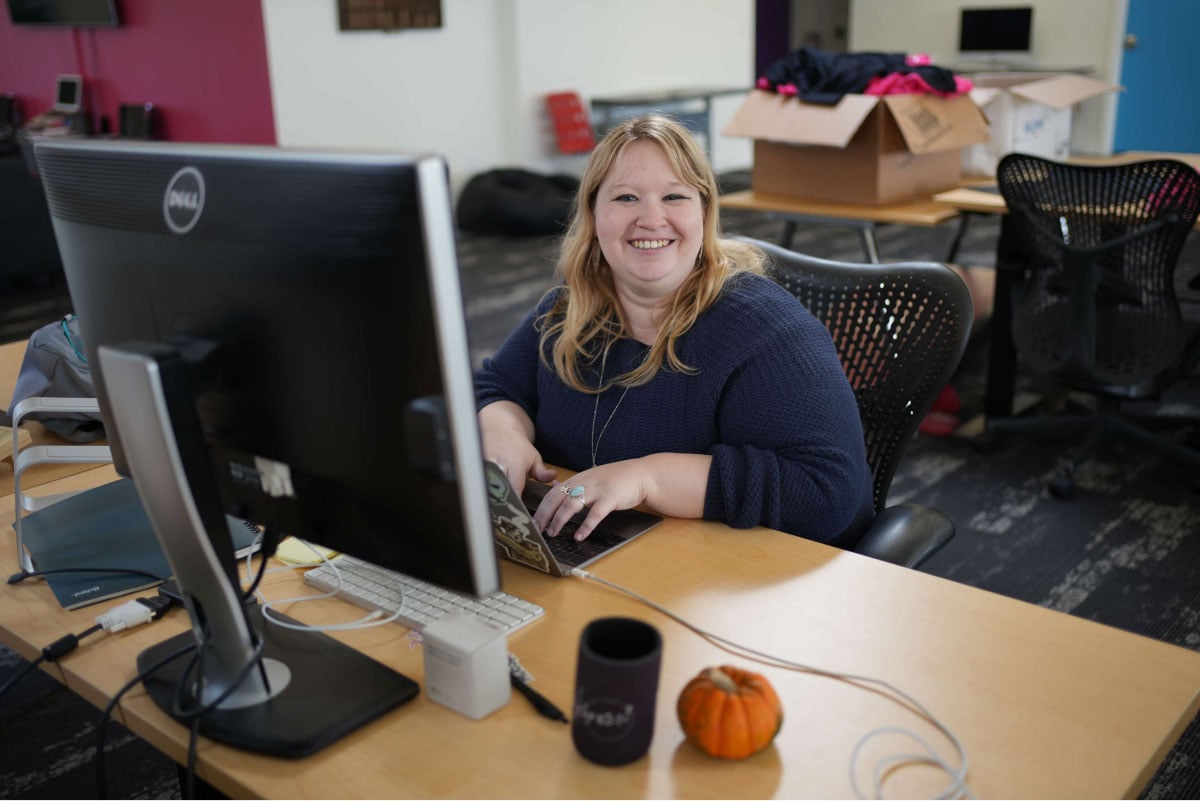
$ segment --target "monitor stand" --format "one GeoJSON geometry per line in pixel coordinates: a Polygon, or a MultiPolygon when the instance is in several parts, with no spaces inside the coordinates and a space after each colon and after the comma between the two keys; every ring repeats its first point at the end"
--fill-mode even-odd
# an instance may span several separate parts
{"type": "Polygon", "coordinates": [[[192,630],[145,650],[137,660],[142,671],[178,652],[183,652],[146,680],[147,691],[162,709],[187,726],[195,709],[207,709],[199,717],[199,732],[210,738],[249,750],[287,757],[307,756],[417,695],[418,687],[412,680],[325,635],[285,629],[266,622],[259,607],[243,603],[232,546],[207,447],[195,408],[189,364],[215,358],[210,343],[194,342],[179,347],[141,343],[99,348],[100,367],[108,390],[108,405],[133,479],[176,580],[192,623],[192,630]]]}
{"type": "MultiPolygon", "coordinates": [[[[260,606],[247,607],[248,623],[263,642],[262,661],[286,665],[291,677],[284,687],[266,701],[235,709],[219,706],[199,719],[199,733],[214,740],[251,751],[289,758],[302,758],[312,754],[416,696],[420,690],[414,681],[321,633],[290,630],[263,621],[260,606]]],[[[177,704],[187,709],[197,704],[192,688],[181,699],[178,694],[181,681],[194,681],[195,634],[187,631],[144,650],[137,659],[139,672],[182,650],[194,646],[143,681],[147,692],[159,707],[187,726],[191,722],[174,713],[177,704]]],[[[273,611],[273,618],[291,619],[273,611]]]]}

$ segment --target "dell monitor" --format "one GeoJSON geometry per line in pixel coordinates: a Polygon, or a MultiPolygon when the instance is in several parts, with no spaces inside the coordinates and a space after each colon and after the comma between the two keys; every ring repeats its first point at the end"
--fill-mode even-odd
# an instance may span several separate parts
{"type": "MultiPolygon", "coordinates": [[[[211,656],[197,705],[215,707],[201,722],[201,732],[248,748],[291,755],[311,752],[389,702],[369,695],[346,702],[359,710],[353,723],[340,718],[299,734],[275,686],[303,681],[308,644],[272,658],[273,638],[295,642],[242,603],[224,515],[229,514],[463,592],[483,596],[499,587],[467,340],[446,165],[439,157],[298,151],[273,147],[86,140],[38,142],[36,156],[117,471],[133,478],[186,600],[196,643],[211,656]],[[264,641],[270,669],[258,669],[264,641]]],[[[351,674],[337,678],[339,688],[382,682],[384,693],[404,695],[385,674],[356,681],[351,674]]],[[[338,672],[327,663],[313,666],[326,678],[338,672]]]]}
{"type": "Polygon", "coordinates": [[[995,8],[960,8],[959,51],[963,56],[993,58],[1026,56],[1030,54],[1033,8],[1029,7],[999,7],[995,8]]]}

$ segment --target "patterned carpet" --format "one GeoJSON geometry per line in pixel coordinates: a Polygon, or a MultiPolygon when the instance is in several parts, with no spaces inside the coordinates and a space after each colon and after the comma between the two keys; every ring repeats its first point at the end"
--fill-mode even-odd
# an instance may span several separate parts
{"type": "MultiPolygon", "coordinates": [[[[924,502],[944,510],[957,524],[957,537],[923,568],[926,572],[1200,651],[1200,495],[1188,483],[1195,480],[1162,459],[1131,448],[1113,451],[1087,463],[1079,474],[1080,492],[1073,501],[1051,499],[1043,486],[1061,446],[1013,436],[992,452],[981,452],[968,438],[921,436],[912,443],[894,481],[891,500],[924,502]]],[[[41,674],[25,681],[0,704],[0,797],[28,798],[96,797],[92,745],[97,711],[41,674]]],[[[511,238],[463,234],[460,253],[473,357],[477,362],[494,349],[552,281],[553,237],[511,238]]],[[[175,764],[115,725],[109,737],[110,798],[179,797],[175,764]]],[[[1200,798],[1200,723],[1194,722],[1141,794],[1145,798],[1200,798]]],[[[886,227],[877,233],[882,258],[944,258],[953,230],[886,227]]],[[[855,230],[801,225],[792,246],[814,255],[860,261],[863,253],[855,230]]],[[[981,409],[984,350],[974,345],[953,383],[963,400],[963,420],[981,409]]],[[[994,263],[996,222],[982,219],[972,223],[959,254],[959,264],[986,268],[994,263]]],[[[773,240],[781,223],[757,214],[731,211],[725,215],[725,230],[773,240]]],[[[1181,269],[1180,286],[1200,271],[1200,240],[1193,236],[1181,269]]],[[[1177,409],[1200,410],[1200,381],[1194,381],[1173,396],[1177,409]]],[[[12,652],[0,648],[0,684],[23,664],[12,652]]],[[[1185,313],[1200,321],[1200,296],[1186,294],[1185,313]]],[[[737,189],[742,176],[732,176],[726,189],[737,189]]]]}

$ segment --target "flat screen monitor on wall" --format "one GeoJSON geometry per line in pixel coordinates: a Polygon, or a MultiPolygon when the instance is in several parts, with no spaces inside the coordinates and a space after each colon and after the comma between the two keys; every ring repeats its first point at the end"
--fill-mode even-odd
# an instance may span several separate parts
{"type": "Polygon", "coordinates": [[[14,24],[23,25],[74,26],[89,27],[113,27],[120,24],[115,0],[6,0],[10,19],[14,24]]]}
{"type": "Polygon", "coordinates": [[[960,8],[959,50],[962,55],[1015,55],[1028,54],[1030,50],[1033,9],[1029,7],[997,7],[993,8],[960,8]]]}

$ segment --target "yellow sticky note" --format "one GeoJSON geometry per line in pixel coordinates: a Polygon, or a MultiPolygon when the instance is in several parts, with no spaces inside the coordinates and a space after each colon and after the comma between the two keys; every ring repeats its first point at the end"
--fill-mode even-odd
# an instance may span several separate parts
{"type": "Polygon", "coordinates": [[[287,564],[294,565],[319,564],[323,559],[331,559],[339,553],[314,543],[309,543],[293,537],[287,537],[279,545],[276,551],[276,557],[287,564]]]}

